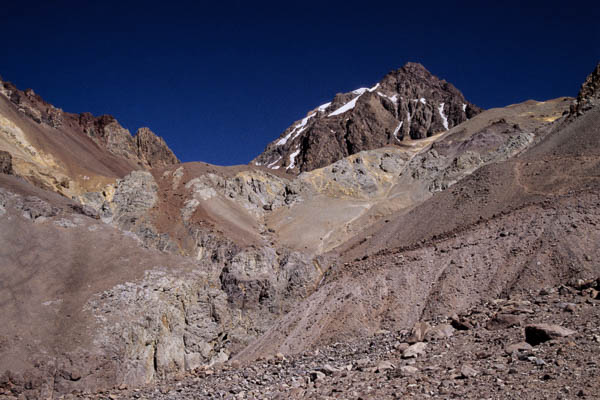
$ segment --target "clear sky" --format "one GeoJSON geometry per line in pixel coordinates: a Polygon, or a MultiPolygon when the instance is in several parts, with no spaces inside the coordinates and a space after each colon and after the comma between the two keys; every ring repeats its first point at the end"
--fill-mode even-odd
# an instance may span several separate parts
{"type": "Polygon", "coordinates": [[[32,88],[48,101],[66,111],[113,115],[132,132],[145,125],[163,137],[182,161],[203,161],[223,165],[247,163],[294,121],[303,117],[309,109],[331,100],[336,93],[374,84],[390,71],[409,61],[418,61],[436,75],[454,84],[472,102],[486,109],[531,99],[542,100],[566,95],[575,96],[583,80],[600,59],[600,1],[478,1],[474,2],[398,1],[227,1],[162,2],[58,1],[38,2],[3,1],[0,10],[0,76],[22,88],[32,88]]]}

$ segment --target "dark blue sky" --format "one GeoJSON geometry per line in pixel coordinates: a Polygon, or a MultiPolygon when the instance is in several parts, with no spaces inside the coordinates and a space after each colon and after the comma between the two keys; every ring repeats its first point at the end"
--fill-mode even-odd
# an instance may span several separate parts
{"type": "Polygon", "coordinates": [[[272,2],[223,0],[206,2],[46,1],[39,4],[4,0],[0,10],[0,75],[23,89],[30,87],[51,103],[70,112],[90,111],[94,114],[112,114],[132,132],[145,125],[163,137],[182,161],[202,161],[225,165],[247,163],[294,121],[303,117],[308,110],[331,99],[336,93],[372,85],[388,72],[410,61],[420,62],[434,74],[454,84],[471,101],[486,109],[531,99],[543,100],[564,95],[575,96],[582,81],[600,59],[600,5],[599,1],[471,2],[334,1],[272,2]]]}

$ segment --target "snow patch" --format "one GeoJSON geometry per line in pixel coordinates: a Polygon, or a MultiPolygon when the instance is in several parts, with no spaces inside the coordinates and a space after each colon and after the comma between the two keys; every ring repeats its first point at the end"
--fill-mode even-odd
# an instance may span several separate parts
{"type": "Polygon", "coordinates": [[[372,92],[379,88],[379,83],[377,83],[374,87],[370,88],[361,88],[353,90],[352,93],[359,95],[361,95],[368,91],[368,92],[372,92]]]}
{"type": "Polygon", "coordinates": [[[282,157],[281,155],[278,159],[271,163],[267,165],[267,168],[277,169],[272,167],[279,162],[282,158],[282,157]]]}
{"type": "Polygon", "coordinates": [[[287,170],[295,167],[295,158],[299,155],[300,151],[300,149],[298,149],[290,155],[290,163],[288,167],[285,169],[287,170]]]}
{"type": "Polygon", "coordinates": [[[442,119],[443,125],[446,130],[448,130],[448,121],[447,117],[444,113],[444,107],[445,103],[441,102],[439,106],[438,111],[442,119]]]}
{"type": "Polygon", "coordinates": [[[393,103],[397,105],[399,95],[395,94],[393,96],[389,96],[381,92],[377,92],[378,95],[382,97],[386,98],[393,102],[393,103]]]}
{"type": "Polygon", "coordinates": [[[426,104],[426,99],[424,98],[420,98],[419,100],[422,104],[426,104]]]}
{"type": "Polygon", "coordinates": [[[462,111],[465,112],[466,112],[466,110],[467,104],[463,103],[462,106],[462,111]]]}
{"type": "Polygon", "coordinates": [[[346,112],[354,108],[359,97],[363,94],[367,92],[373,92],[380,86],[378,82],[374,87],[370,88],[360,88],[352,91],[352,93],[357,94],[358,96],[329,114],[328,117],[338,115],[346,112]]]}
{"type": "Polygon", "coordinates": [[[361,96],[359,95],[349,102],[339,108],[328,115],[328,117],[329,117],[341,114],[346,112],[354,108],[358,99],[361,96]]]}
{"type": "Polygon", "coordinates": [[[404,121],[400,121],[399,125],[397,127],[393,133],[393,134],[396,139],[396,140],[400,142],[400,140],[397,135],[400,130],[402,126],[404,121]]]}
{"type": "Polygon", "coordinates": [[[317,108],[318,113],[319,112],[322,112],[326,110],[331,104],[331,102],[329,102],[324,104],[323,104],[317,108]]]}
{"type": "Polygon", "coordinates": [[[296,125],[285,137],[279,140],[275,145],[280,146],[286,144],[290,137],[295,133],[294,138],[293,136],[292,140],[297,137],[300,133],[306,129],[306,125],[308,122],[308,120],[316,115],[316,111],[315,113],[313,113],[301,120],[301,122],[296,125]]]}

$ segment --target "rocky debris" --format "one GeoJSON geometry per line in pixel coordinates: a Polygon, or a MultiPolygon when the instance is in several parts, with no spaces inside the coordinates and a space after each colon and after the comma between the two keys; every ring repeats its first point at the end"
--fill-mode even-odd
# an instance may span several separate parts
{"type": "Polygon", "coordinates": [[[261,217],[278,208],[292,205],[303,200],[300,193],[306,192],[304,183],[296,180],[289,180],[263,171],[248,170],[239,173],[232,177],[226,177],[211,173],[203,174],[193,178],[185,183],[185,187],[192,195],[185,201],[185,205],[182,211],[183,220],[188,220],[202,201],[207,201],[220,195],[225,199],[234,201],[256,216],[261,217]]]}
{"type": "Polygon", "coordinates": [[[580,90],[577,98],[575,102],[571,107],[571,115],[581,115],[587,111],[599,105],[600,105],[600,62],[588,77],[587,77],[580,90]]]}
{"type": "Polygon", "coordinates": [[[0,173],[7,174],[13,174],[12,161],[12,157],[10,153],[5,151],[0,151],[0,173]]]}
{"type": "Polygon", "coordinates": [[[96,219],[100,219],[100,215],[99,215],[98,211],[91,207],[86,205],[76,204],[71,204],[71,209],[75,212],[79,214],[85,215],[85,216],[96,219]]]}
{"type": "Polygon", "coordinates": [[[15,207],[23,212],[23,216],[29,219],[34,220],[41,218],[47,218],[52,217],[57,215],[61,211],[56,207],[54,207],[47,202],[35,196],[29,196],[25,197],[18,197],[18,201],[17,199],[15,207]]]}
{"type": "Polygon", "coordinates": [[[299,189],[312,188],[318,192],[333,196],[343,196],[361,199],[369,199],[385,195],[393,184],[397,182],[411,157],[406,151],[392,148],[384,148],[368,151],[363,151],[343,159],[323,168],[300,174],[297,180],[303,184],[299,189]]]}
{"type": "Polygon", "coordinates": [[[82,203],[81,209],[82,213],[95,218],[97,216],[105,222],[110,223],[125,232],[129,232],[137,237],[144,246],[166,251],[176,251],[177,246],[166,233],[159,233],[152,223],[149,213],[158,200],[158,186],[152,174],[145,170],[133,171],[122,179],[117,180],[114,186],[110,185],[102,192],[87,192],[77,199],[82,203]]]}
{"type": "Polygon", "coordinates": [[[264,152],[253,160],[254,164],[274,168],[284,168],[288,171],[296,173],[323,167],[350,155],[363,151],[379,148],[388,145],[402,143],[405,138],[422,139],[447,130],[480,113],[481,109],[465,100],[462,94],[451,84],[434,76],[421,65],[414,63],[408,63],[401,68],[386,75],[380,82],[370,89],[362,88],[349,93],[336,95],[332,102],[323,105],[312,111],[303,119],[284,131],[280,138],[269,144],[264,152]]]}
{"type": "Polygon", "coordinates": [[[572,335],[576,333],[576,331],[553,324],[533,324],[525,327],[525,332],[526,342],[534,346],[547,341],[554,339],[566,337],[572,335]]]}
{"type": "MultiPolygon", "coordinates": [[[[411,333],[406,331],[392,331],[365,338],[335,343],[283,358],[269,358],[245,364],[231,362],[190,372],[186,375],[142,388],[117,388],[99,393],[74,394],[73,398],[104,399],[111,396],[118,398],[143,398],[148,400],[169,399],[177,400],[200,398],[301,398],[344,399],[445,398],[479,399],[483,396],[493,398],[592,398],[600,388],[600,383],[596,378],[600,370],[600,350],[592,335],[600,333],[600,310],[597,303],[576,292],[560,294],[556,291],[537,305],[535,295],[526,293],[506,299],[479,304],[468,311],[477,321],[472,330],[460,331],[445,340],[429,342],[427,352],[416,358],[403,359],[394,347],[397,342],[406,340],[411,333]],[[522,336],[522,329],[515,326],[503,329],[489,330],[485,326],[498,312],[512,307],[511,302],[530,302],[534,313],[526,315],[525,319],[550,320],[562,326],[582,326],[582,332],[573,343],[559,342],[546,342],[534,347],[524,343],[517,343],[515,351],[504,352],[504,347],[510,343],[516,343],[522,336]],[[560,306],[564,301],[580,304],[583,309],[580,318],[561,311],[560,306]]],[[[426,320],[431,325],[435,330],[436,320],[426,320]]]]}

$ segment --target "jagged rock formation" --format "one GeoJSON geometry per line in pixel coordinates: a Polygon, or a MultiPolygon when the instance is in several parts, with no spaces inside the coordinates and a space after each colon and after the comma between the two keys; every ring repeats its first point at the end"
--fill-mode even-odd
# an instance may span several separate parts
{"type": "Polygon", "coordinates": [[[262,165],[272,169],[285,168],[287,172],[297,173],[323,167],[343,158],[361,151],[374,149],[389,145],[400,144],[409,139],[422,139],[447,130],[480,113],[481,109],[465,100],[462,94],[451,84],[434,76],[420,64],[408,63],[403,67],[386,75],[382,80],[370,89],[362,88],[349,93],[338,94],[332,102],[318,107],[286,130],[279,139],[269,144],[264,152],[252,161],[255,165],[262,165]]]}
{"type": "Polygon", "coordinates": [[[148,128],[140,128],[133,137],[128,130],[122,127],[114,117],[107,115],[96,117],[89,113],[81,113],[79,117],[78,123],[86,134],[94,140],[95,142],[104,147],[113,154],[126,159],[130,159],[135,162],[141,167],[145,168],[156,167],[162,167],[179,163],[179,161],[166,144],[163,139],[157,136],[148,128]]]}
{"type": "Polygon", "coordinates": [[[600,62],[591,74],[587,78],[584,83],[583,83],[577,98],[571,110],[571,114],[580,115],[592,108],[600,104],[600,62]]]}
{"type": "Polygon", "coordinates": [[[172,165],[179,162],[163,140],[146,128],[140,128],[134,137],[111,116],[95,117],[88,113],[78,114],[67,113],[47,103],[32,90],[20,91],[12,83],[0,81],[0,150],[11,153],[14,172],[34,185],[57,192],[69,197],[76,196],[89,191],[96,191],[135,169],[147,169],[172,165]]]}

